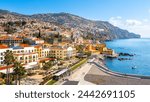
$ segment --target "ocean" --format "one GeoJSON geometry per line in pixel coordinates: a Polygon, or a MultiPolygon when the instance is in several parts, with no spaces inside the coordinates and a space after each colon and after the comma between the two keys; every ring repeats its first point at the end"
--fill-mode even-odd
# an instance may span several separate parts
{"type": "Polygon", "coordinates": [[[115,40],[106,42],[107,47],[112,49],[116,51],[114,52],[121,53],[121,52],[124,53],[134,54],[134,56],[119,56],[119,58],[126,58],[131,60],[118,60],[118,58],[112,59],[106,58],[105,61],[106,66],[113,71],[114,71],[126,74],[134,74],[139,75],[150,76],[150,39],[144,39],[140,38],[142,39],[127,39],[115,40]]]}

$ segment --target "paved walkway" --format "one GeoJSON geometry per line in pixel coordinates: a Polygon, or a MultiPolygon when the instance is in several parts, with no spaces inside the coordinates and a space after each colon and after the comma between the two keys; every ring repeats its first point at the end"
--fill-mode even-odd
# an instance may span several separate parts
{"type": "Polygon", "coordinates": [[[71,76],[69,79],[69,80],[78,81],[79,81],[78,85],[95,85],[92,83],[84,80],[85,75],[88,73],[92,66],[93,65],[91,65],[88,63],[86,63],[83,67],[78,70],[73,74],[71,76]]]}
{"type": "Polygon", "coordinates": [[[97,85],[150,85],[150,80],[148,79],[144,79],[129,77],[118,76],[114,75],[111,73],[107,73],[104,71],[100,69],[101,68],[93,64],[92,68],[90,70],[86,75],[84,78],[86,80],[92,83],[95,83],[97,85]]]}
{"type": "MultiPolygon", "coordinates": [[[[88,64],[90,63],[85,63],[82,67],[78,69],[69,76],[64,78],[64,79],[68,79],[70,81],[78,81],[78,85],[95,85],[92,83],[84,80],[85,75],[88,73],[92,66],[93,65],[88,64]]],[[[60,85],[62,85],[67,81],[62,82],[60,81],[54,84],[60,85]]]]}

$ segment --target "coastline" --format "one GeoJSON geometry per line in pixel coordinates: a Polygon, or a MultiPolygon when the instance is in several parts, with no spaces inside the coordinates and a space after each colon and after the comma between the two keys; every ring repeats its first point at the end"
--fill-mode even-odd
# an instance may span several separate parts
{"type": "Polygon", "coordinates": [[[150,50],[148,49],[150,46],[150,39],[146,39],[140,38],[142,39],[120,39],[109,42],[106,43],[108,48],[109,48],[113,49],[116,53],[121,54],[118,57],[118,58],[112,60],[110,59],[106,59],[106,64],[109,69],[116,72],[123,73],[131,74],[142,76],[150,76],[150,67],[149,63],[148,65],[150,56],[149,54],[150,50]]]}
{"type": "Polygon", "coordinates": [[[91,64],[93,64],[91,68],[87,74],[85,75],[84,80],[88,81],[97,85],[150,85],[150,77],[144,76],[135,75],[125,74],[120,73],[109,70],[105,65],[104,67],[104,63],[101,61],[95,61],[91,64]]]}

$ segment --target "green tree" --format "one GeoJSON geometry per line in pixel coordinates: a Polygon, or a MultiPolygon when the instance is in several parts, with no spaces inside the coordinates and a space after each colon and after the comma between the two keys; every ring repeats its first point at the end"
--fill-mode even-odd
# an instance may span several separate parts
{"type": "Polygon", "coordinates": [[[83,53],[83,51],[85,47],[84,45],[78,45],[77,44],[76,49],[79,53],[83,53]]]}
{"type": "Polygon", "coordinates": [[[19,84],[20,86],[20,81],[22,76],[25,75],[26,71],[24,67],[23,67],[21,63],[16,61],[15,63],[14,61],[14,70],[13,68],[14,73],[16,76],[16,84],[17,84],[19,80],[19,84]]]}
{"type": "Polygon", "coordinates": [[[47,62],[43,65],[43,69],[46,70],[46,77],[47,75],[48,70],[52,67],[52,62],[50,61],[48,62],[47,62]]]}
{"type": "Polygon", "coordinates": [[[50,62],[45,63],[43,67],[44,70],[46,70],[50,69],[51,65],[52,67],[52,62],[48,61],[50,62]]]}
{"type": "Polygon", "coordinates": [[[84,52],[84,55],[85,53],[88,57],[91,56],[91,52],[84,52]]]}
{"type": "MultiPolygon", "coordinates": [[[[8,50],[4,53],[4,64],[6,64],[8,66],[12,65],[14,62],[15,61],[12,51],[8,50]]],[[[9,85],[10,83],[10,68],[7,68],[6,71],[6,84],[9,85]]]]}

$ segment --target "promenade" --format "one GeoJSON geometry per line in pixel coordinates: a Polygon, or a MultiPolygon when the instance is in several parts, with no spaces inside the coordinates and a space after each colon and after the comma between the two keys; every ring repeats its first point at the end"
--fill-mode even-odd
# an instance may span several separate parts
{"type": "Polygon", "coordinates": [[[143,76],[133,75],[129,75],[120,73],[114,72],[108,69],[104,66],[103,65],[101,62],[97,61],[93,63],[91,68],[87,74],[85,75],[84,79],[89,82],[93,83],[97,85],[150,85],[150,81],[149,77],[143,76]]]}
{"type": "Polygon", "coordinates": [[[59,80],[59,81],[54,84],[56,85],[150,85],[150,81],[149,77],[144,76],[132,75],[124,74],[116,72],[114,72],[108,69],[103,63],[103,62],[96,59],[90,64],[91,63],[86,63],[71,73],[71,75],[63,78],[63,80],[59,80]]]}
{"type": "Polygon", "coordinates": [[[86,64],[82,65],[83,66],[79,68],[74,71],[71,75],[64,78],[64,81],[61,80],[55,83],[55,85],[71,85],[75,83],[75,85],[94,85],[94,83],[89,82],[85,80],[84,79],[85,75],[89,72],[92,66],[93,65],[88,64],[90,63],[84,63],[86,64]]]}

